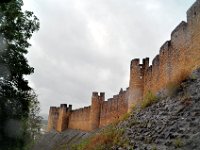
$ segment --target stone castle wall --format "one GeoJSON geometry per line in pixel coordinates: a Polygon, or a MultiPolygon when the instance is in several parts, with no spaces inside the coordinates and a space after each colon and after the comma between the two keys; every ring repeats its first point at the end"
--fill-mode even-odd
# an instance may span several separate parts
{"type": "Polygon", "coordinates": [[[118,95],[114,95],[113,98],[108,99],[107,101],[103,101],[101,108],[100,115],[100,122],[99,127],[102,127],[107,125],[113,122],[117,119],[121,117],[122,115],[127,113],[127,106],[128,108],[127,101],[128,96],[127,95],[127,91],[124,91],[121,89],[118,95]]]}
{"type": "Polygon", "coordinates": [[[93,92],[91,100],[92,103],[91,106],[86,107],[73,110],[71,108],[71,104],[68,108],[66,104],[61,104],[60,107],[51,107],[49,112],[48,125],[48,131],[54,129],[60,132],[67,129],[67,128],[80,130],[89,131],[105,126],[113,122],[121,116],[127,113],[127,91],[124,91],[121,89],[120,93],[112,98],[105,101],[105,94],[103,93],[98,94],[97,92],[93,92]]]}
{"type": "Polygon", "coordinates": [[[90,130],[90,116],[91,106],[87,107],[85,107],[77,110],[73,110],[70,117],[69,118],[69,128],[74,129],[85,130],[89,131],[87,130],[90,130]]]}
{"type": "Polygon", "coordinates": [[[149,64],[149,58],[144,58],[141,65],[139,59],[132,59],[130,67],[130,75],[129,88],[125,91],[121,90],[118,95],[112,96],[114,97],[105,101],[105,94],[101,92],[99,96],[97,92],[93,92],[92,97],[92,102],[91,106],[86,107],[76,110],[71,110],[71,104],[68,108],[67,105],[63,104],[59,108],[55,107],[51,107],[49,113],[48,130],[55,129],[58,131],[62,131],[68,128],[84,130],[88,131],[93,130],[97,128],[105,126],[113,122],[124,114],[128,112],[133,104],[137,104],[145,96],[148,91],[150,91],[156,94],[160,91],[166,88],[166,86],[170,83],[176,82],[178,80],[185,74],[189,73],[193,70],[200,66],[200,0],[197,0],[191,7],[187,12],[187,22],[182,21],[174,30],[171,34],[171,39],[163,44],[160,49],[159,54],[153,59],[151,67],[149,64]]]}
{"type": "Polygon", "coordinates": [[[153,59],[151,67],[149,64],[149,58],[144,58],[142,64],[139,64],[139,59],[135,59],[131,61],[130,81],[129,86],[130,91],[129,100],[128,104],[130,109],[131,105],[144,97],[149,90],[156,94],[160,91],[167,87],[168,83],[173,83],[180,79],[185,75],[188,74],[195,69],[200,66],[200,0],[197,0],[191,7],[187,12],[187,22],[182,21],[174,30],[171,34],[171,39],[163,44],[160,49],[159,54],[153,59]]]}

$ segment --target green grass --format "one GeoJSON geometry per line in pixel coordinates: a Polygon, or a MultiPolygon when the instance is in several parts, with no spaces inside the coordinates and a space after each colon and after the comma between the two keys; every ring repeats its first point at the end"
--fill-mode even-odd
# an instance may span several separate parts
{"type": "Polygon", "coordinates": [[[151,149],[152,150],[157,150],[157,148],[154,144],[151,149]]]}
{"type": "Polygon", "coordinates": [[[143,109],[151,105],[157,101],[159,99],[150,91],[148,91],[143,100],[141,103],[141,108],[143,109]]]}
{"type": "Polygon", "coordinates": [[[184,143],[183,142],[180,138],[176,138],[173,143],[175,147],[175,148],[179,148],[183,147],[184,143]]]}

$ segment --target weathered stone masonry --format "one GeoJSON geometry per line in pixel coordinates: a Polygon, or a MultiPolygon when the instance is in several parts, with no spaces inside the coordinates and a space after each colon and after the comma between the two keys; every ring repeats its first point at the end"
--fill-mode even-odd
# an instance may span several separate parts
{"type": "Polygon", "coordinates": [[[70,105],[63,104],[59,107],[50,107],[48,123],[48,131],[54,129],[60,132],[68,128],[84,130],[88,131],[93,130],[97,128],[105,126],[113,122],[118,118],[129,111],[132,105],[136,103],[142,99],[147,92],[147,91],[151,91],[155,94],[163,89],[170,83],[176,81],[179,77],[186,72],[190,72],[200,66],[200,0],[197,0],[191,7],[187,12],[187,22],[182,21],[175,29],[171,34],[171,39],[163,44],[160,49],[159,54],[153,59],[151,67],[149,64],[149,58],[144,58],[141,65],[139,59],[135,59],[131,61],[130,72],[130,78],[129,87],[124,91],[122,90],[116,95],[112,98],[105,101],[105,94],[101,92],[99,96],[97,92],[93,92],[91,100],[92,102],[91,106],[86,107],[75,110],[72,110],[72,106],[70,105]]]}

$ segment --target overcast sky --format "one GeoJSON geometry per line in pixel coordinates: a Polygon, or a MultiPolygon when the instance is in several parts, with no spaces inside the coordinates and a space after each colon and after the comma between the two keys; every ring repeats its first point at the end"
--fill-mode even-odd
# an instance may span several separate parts
{"type": "Polygon", "coordinates": [[[182,20],[186,20],[186,10],[193,4],[195,0],[58,0],[24,0],[25,4],[25,9],[33,11],[40,20],[41,27],[39,31],[35,33],[31,41],[32,46],[27,56],[30,64],[35,68],[35,73],[28,78],[32,87],[35,89],[41,104],[41,113],[48,113],[50,106],[58,106],[62,103],[72,104],[74,108],[90,105],[92,91],[105,92],[108,99],[119,92],[120,88],[128,88],[130,60],[134,58],[139,58],[150,57],[150,61],[158,53],[161,46],[165,41],[170,39],[170,33],[182,20]]]}

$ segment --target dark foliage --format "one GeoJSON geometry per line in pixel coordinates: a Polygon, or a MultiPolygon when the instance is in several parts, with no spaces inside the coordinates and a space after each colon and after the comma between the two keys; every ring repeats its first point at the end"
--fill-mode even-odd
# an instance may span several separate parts
{"type": "Polygon", "coordinates": [[[25,57],[28,51],[27,48],[31,45],[28,41],[31,37],[33,32],[39,30],[39,22],[36,16],[34,16],[33,12],[27,11],[23,12],[20,8],[24,5],[22,0],[5,0],[0,2],[0,123],[0,149],[9,150],[28,149],[28,145],[32,139],[31,131],[30,118],[33,112],[29,112],[37,106],[32,104],[38,104],[38,102],[35,94],[31,88],[28,84],[28,81],[24,79],[24,75],[28,75],[33,73],[34,69],[28,65],[28,61],[25,57]]]}

